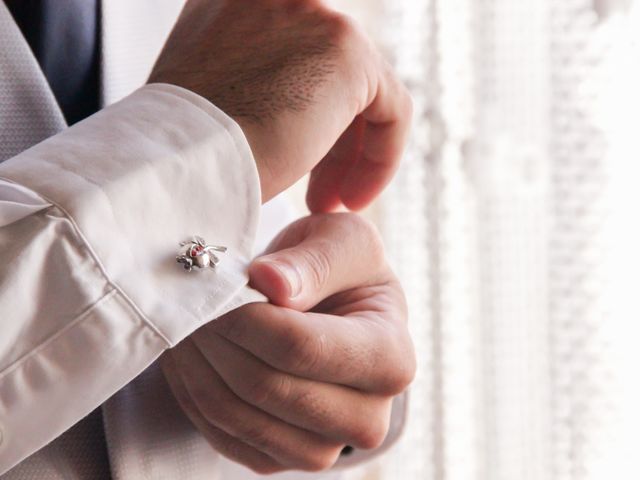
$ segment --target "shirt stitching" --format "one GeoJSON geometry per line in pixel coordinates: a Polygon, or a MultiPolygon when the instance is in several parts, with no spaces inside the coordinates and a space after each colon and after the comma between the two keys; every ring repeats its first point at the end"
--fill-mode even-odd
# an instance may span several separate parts
{"type": "MultiPolygon", "coordinates": [[[[125,301],[129,304],[132,309],[154,333],[160,337],[167,345],[167,347],[171,347],[171,342],[159,329],[138,307],[128,295],[123,291],[121,287],[111,280],[104,266],[96,253],[82,232],[73,218],[62,206],[36,191],[45,201],[50,203],[61,211],[73,227],[76,234],[82,241],[87,250],[109,286],[119,293],[125,301]]],[[[17,184],[16,182],[4,177],[0,176],[0,178],[11,183],[17,184]]]]}

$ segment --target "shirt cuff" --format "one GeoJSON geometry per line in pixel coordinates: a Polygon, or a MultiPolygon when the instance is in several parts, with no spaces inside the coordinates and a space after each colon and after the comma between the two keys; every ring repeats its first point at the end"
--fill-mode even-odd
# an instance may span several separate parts
{"type": "Polygon", "coordinates": [[[138,375],[167,348],[174,345],[202,325],[244,302],[264,299],[246,287],[248,269],[258,222],[261,196],[257,171],[248,143],[238,125],[208,101],[180,87],[160,84],[145,86],[119,102],[1,164],[0,177],[15,186],[2,185],[0,209],[0,269],[0,309],[7,320],[0,343],[0,474],[61,434],[138,375]],[[217,268],[187,273],[175,262],[180,242],[189,240],[197,234],[212,244],[228,247],[217,268]]]}
{"type": "Polygon", "coordinates": [[[2,166],[2,176],[33,190],[68,214],[107,278],[170,347],[204,323],[222,314],[226,304],[240,292],[247,282],[246,268],[251,258],[260,209],[260,187],[256,166],[248,144],[239,126],[223,112],[197,94],[173,85],[155,84],[143,87],[128,97],[58,135],[5,162],[2,166]],[[197,234],[210,243],[229,247],[218,267],[188,274],[174,261],[180,242],[188,240],[197,234]]]}

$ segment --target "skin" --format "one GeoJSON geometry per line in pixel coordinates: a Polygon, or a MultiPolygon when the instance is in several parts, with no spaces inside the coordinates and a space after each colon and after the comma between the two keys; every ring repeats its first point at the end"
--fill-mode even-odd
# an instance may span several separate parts
{"type": "Polygon", "coordinates": [[[216,450],[260,473],[271,473],[291,469],[317,471],[332,467],[345,444],[366,449],[379,447],[387,434],[393,397],[405,390],[415,374],[415,360],[407,326],[407,314],[402,289],[385,260],[381,241],[374,227],[353,213],[311,215],[292,224],[275,239],[265,255],[255,260],[249,269],[252,284],[267,294],[272,303],[255,303],[239,308],[204,326],[164,356],[162,366],[169,384],[183,410],[216,450]]]}
{"type": "Polygon", "coordinates": [[[253,151],[260,179],[263,202],[271,198],[311,171],[307,202],[313,212],[327,212],[343,205],[353,210],[363,208],[379,193],[392,177],[398,165],[408,133],[412,106],[407,91],[369,40],[349,18],[329,9],[319,0],[238,0],[223,2],[221,8],[214,8],[208,0],[189,0],[154,67],[148,82],[161,82],[179,85],[202,95],[235,119],[242,128],[253,151]]]}
{"type": "Polygon", "coordinates": [[[331,10],[318,0],[236,0],[223,2],[215,9],[208,0],[189,0],[155,65],[149,81],[176,84],[203,96],[231,116],[241,126],[254,155],[264,202],[311,172],[306,204],[316,214],[291,225],[275,239],[266,255],[253,261],[249,271],[252,285],[269,297],[270,303],[246,305],[208,324],[163,356],[162,365],[168,382],[183,411],[218,452],[262,474],[291,469],[320,470],[331,467],[345,445],[375,449],[387,433],[392,398],[406,388],[415,373],[415,361],[406,323],[406,307],[401,287],[385,262],[382,244],[374,228],[355,214],[325,214],[343,206],[356,211],[370,203],[394,175],[405,144],[411,116],[411,102],[406,90],[366,36],[350,19],[331,10]]]}

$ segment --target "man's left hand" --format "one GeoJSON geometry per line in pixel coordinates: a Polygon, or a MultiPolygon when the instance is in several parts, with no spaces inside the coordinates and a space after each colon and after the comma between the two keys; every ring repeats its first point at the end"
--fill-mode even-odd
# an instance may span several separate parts
{"type": "Polygon", "coordinates": [[[393,397],[405,390],[415,374],[415,360],[407,326],[406,305],[401,287],[385,261],[381,240],[373,227],[356,214],[312,215],[292,224],[275,239],[266,255],[254,261],[250,268],[251,284],[270,298],[271,303],[253,303],[237,309],[206,325],[164,356],[163,367],[170,386],[184,411],[212,445],[221,453],[261,473],[270,473],[288,469],[321,470],[333,465],[345,444],[367,449],[379,447],[387,433],[393,397]]]}

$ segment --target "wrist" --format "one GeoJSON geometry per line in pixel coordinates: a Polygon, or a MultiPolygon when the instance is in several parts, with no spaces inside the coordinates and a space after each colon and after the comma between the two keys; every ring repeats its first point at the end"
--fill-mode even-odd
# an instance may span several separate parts
{"type": "Polygon", "coordinates": [[[200,89],[192,85],[188,82],[178,80],[175,75],[167,74],[160,69],[154,68],[148,79],[147,84],[155,83],[172,85],[189,91],[197,95],[213,105],[224,113],[236,123],[240,128],[251,150],[255,163],[258,175],[260,186],[262,205],[281,192],[274,188],[274,182],[275,176],[264,159],[267,156],[261,152],[266,150],[259,140],[261,137],[258,133],[258,127],[250,121],[239,116],[233,116],[218,104],[208,95],[200,89]]]}

